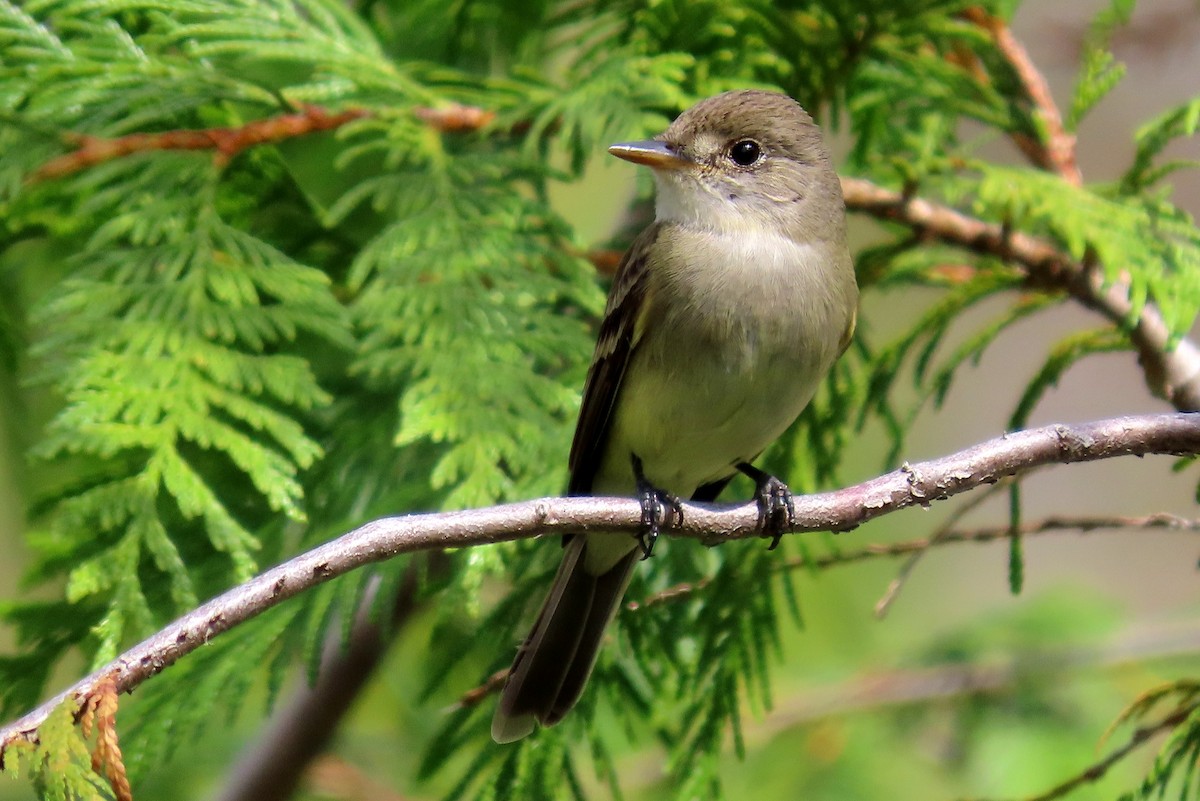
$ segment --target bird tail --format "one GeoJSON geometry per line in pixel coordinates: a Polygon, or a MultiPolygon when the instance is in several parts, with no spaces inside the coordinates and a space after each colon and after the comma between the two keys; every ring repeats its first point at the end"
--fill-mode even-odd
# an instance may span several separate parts
{"type": "Polygon", "coordinates": [[[529,635],[519,649],[500,698],[492,723],[492,738],[500,744],[515,741],[533,732],[536,722],[548,727],[559,722],[578,700],[595,663],[606,627],[613,617],[628,585],[639,552],[633,549],[602,575],[592,575],[585,567],[588,537],[576,535],[567,542],[563,558],[549,594],[529,635]]]}

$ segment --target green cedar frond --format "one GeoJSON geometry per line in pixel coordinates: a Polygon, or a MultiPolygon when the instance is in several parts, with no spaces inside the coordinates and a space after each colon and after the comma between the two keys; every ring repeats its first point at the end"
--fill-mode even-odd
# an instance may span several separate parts
{"type": "Polygon", "coordinates": [[[1020,481],[1013,481],[1008,490],[1009,500],[1009,523],[1010,531],[1009,544],[1008,577],[1010,591],[1014,596],[1020,593],[1024,585],[1025,568],[1022,538],[1019,533],[1021,526],[1022,501],[1020,481]]]}
{"type": "Polygon", "coordinates": [[[44,682],[56,663],[68,650],[89,637],[91,624],[104,612],[101,606],[92,602],[74,604],[63,601],[24,601],[0,603],[0,615],[10,627],[21,650],[20,655],[0,657],[0,709],[7,716],[27,708],[41,698],[44,682]]]}
{"type": "Polygon", "coordinates": [[[1165,113],[1141,127],[1135,135],[1136,151],[1133,163],[1120,181],[1122,194],[1134,194],[1154,185],[1175,170],[1200,166],[1193,161],[1179,160],[1156,166],[1155,160],[1169,144],[1177,138],[1193,136],[1200,130],[1200,97],[1196,97],[1165,113]]]}
{"type": "Polygon", "coordinates": [[[38,742],[34,744],[24,740],[18,740],[5,749],[2,755],[5,773],[14,778],[23,777],[37,788],[39,798],[49,801],[109,801],[113,798],[112,791],[102,776],[92,769],[92,759],[89,747],[76,724],[77,705],[71,700],[58,705],[38,730],[38,742]]]}
{"type": "Polygon", "coordinates": [[[37,336],[31,352],[39,363],[38,379],[54,387],[65,403],[34,452],[42,460],[66,463],[90,460],[108,475],[80,492],[65,491],[45,521],[52,536],[85,554],[70,570],[68,597],[75,601],[94,596],[107,597],[108,611],[96,624],[96,664],[109,660],[129,634],[146,632],[156,619],[142,583],[144,566],[157,570],[175,611],[193,607],[198,596],[183,552],[196,553],[187,537],[203,533],[213,549],[227,555],[238,579],[254,573],[259,540],[235,508],[255,495],[263,508],[303,521],[301,473],[323,453],[307,431],[303,415],[330,402],[305,359],[287,352],[299,336],[313,336],[341,346],[349,343],[344,315],[324,274],[296,263],[258,238],[227,224],[213,211],[213,167],[198,156],[161,156],[138,172],[132,164],[114,164],[86,176],[95,188],[81,209],[103,220],[74,260],[74,274],[49,292],[32,318],[37,336]],[[168,200],[142,188],[167,178],[193,190],[168,200]],[[108,543],[96,552],[88,541],[108,543]]]}
{"type": "Polygon", "coordinates": [[[597,310],[601,301],[580,260],[566,256],[560,223],[546,207],[483,180],[520,179],[512,166],[493,154],[465,154],[381,177],[374,185],[376,200],[402,206],[396,220],[363,248],[351,271],[350,282],[361,294],[352,311],[363,334],[363,348],[356,366],[378,386],[402,385],[397,445],[429,440],[445,448],[431,478],[433,488],[450,487],[447,505],[480,505],[523,494],[556,492],[563,480],[548,465],[562,464],[570,416],[576,410],[577,394],[561,382],[562,371],[583,365],[589,347],[587,331],[576,317],[547,313],[551,308],[597,310]]]}
{"type": "Polygon", "coordinates": [[[1096,105],[1116,87],[1126,73],[1125,65],[1117,60],[1108,50],[1097,47],[1092,47],[1086,51],[1069,111],[1064,122],[1068,130],[1075,130],[1079,124],[1096,105]]]}
{"type": "Polygon", "coordinates": [[[548,144],[569,155],[572,173],[578,174],[593,155],[611,143],[661,131],[669,119],[663,115],[645,113],[647,108],[681,108],[692,98],[680,92],[679,85],[693,59],[681,53],[665,53],[652,56],[617,50],[608,52],[603,59],[585,62],[586,66],[570,73],[564,86],[529,83],[525,88],[530,99],[508,112],[512,118],[528,121],[525,153],[528,158],[546,155],[548,144]]]}
{"type": "Polygon", "coordinates": [[[1049,234],[1059,241],[1075,260],[1090,262],[1094,253],[1110,282],[1128,279],[1132,304],[1130,323],[1148,297],[1155,300],[1174,335],[1179,336],[1189,329],[1200,307],[1200,234],[1190,216],[1163,198],[1108,197],[1091,189],[1075,187],[1050,174],[1029,170],[980,164],[982,179],[976,188],[975,207],[988,218],[1004,220],[1026,231],[1049,234]]]}
{"type": "Polygon", "coordinates": [[[913,324],[907,333],[883,350],[875,353],[865,401],[857,424],[861,426],[869,412],[878,408],[889,397],[902,365],[918,346],[923,342],[924,362],[928,363],[929,356],[962,312],[1002,291],[1018,287],[1022,283],[1019,275],[1006,270],[979,270],[971,279],[946,293],[913,324]]]}
{"type": "Polygon", "coordinates": [[[265,676],[258,668],[269,666],[287,639],[285,634],[301,609],[295,603],[277,607],[231,630],[204,648],[193,653],[170,669],[171,681],[148,682],[139,692],[136,703],[137,714],[130,716],[128,728],[122,731],[122,744],[128,757],[126,763],[133,780],[152,768],[167,761],[175,749],[195,739],[211,727],[236,717],[253,687],[260,685],[265,676]]]}
{"type": "Polygon", "coordinates": [[[1109,4],[1098,13],[1092,22],[1086,39],[1077,83],[1065,121],[1066,129],[1073,132],[1094,106],[1108,94],[1124,77],[1126,69],[1124,64],[1116,61],[1110,50],[1112,36],[1122,26],[1128,23],[1137,0],[1110,0],[1109,4]]]}
{"type": "MultiPolygon", "coordinates": [[[[936,408],[941,406],[960,367],[969,362],[976,366],[988,348],[1012,325],[1028,316],[1061,302],[1063,298],[1050,295],[1027,295],[1019,298],[1009,310],[965,340],[940,365],[935,373],[922,383],[926,387],[925,398],[931,397],[936,408]]],[[[917,372],[925,374],[923,365],[917,372]]]]}

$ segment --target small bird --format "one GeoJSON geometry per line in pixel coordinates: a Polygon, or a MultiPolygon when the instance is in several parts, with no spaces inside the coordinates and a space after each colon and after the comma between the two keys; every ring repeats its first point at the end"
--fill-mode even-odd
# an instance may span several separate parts
{"type": "Polygon", "coordinates": [[[644,530],[640,537],[600,533],[567,536],[561,565],[533,629],[517,653],[493,719],[491,734],[498,743],[514,741],[561,720],[578,700],[595,663],[606,626],[614,616],[638,559],[649,555],[660,527],[680,515],[677,497],[711,502],[738,471],[756,480],[761,526],[773,545],[793,522],[792,497],[785,484],[750,463],[790,426],[811,399],[824,376],[848,344],[855,325],[858,290],[846,240],[844,203],[838,179],[816,124],[794,99],[779,93],[747,89],[705,99],[683,113],[657,139],[611,145],[610,154],[652,168],[656,186],[656,220],[634,240],[615,274],[588,377],[569,459],[569,495],[626,495],[636,492],[642,503],[644,530]]]}

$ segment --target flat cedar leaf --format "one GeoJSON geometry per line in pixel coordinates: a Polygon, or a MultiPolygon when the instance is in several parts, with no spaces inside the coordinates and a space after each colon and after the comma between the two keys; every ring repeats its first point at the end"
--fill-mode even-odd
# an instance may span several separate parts
{"type": "Polygon", "coordinates": [[[79,709],[73,699],[68,699],[54,709],[38,729],[36,745],[20,740],[5,749],[3,755],[6,771],[21,777],[39,788],[40,797],[49,801],[110,801],[113,792],[102,776],[93,770],[91,752],[74,719],[79,709]]]}
{"type": "Polygon", "coordinates": [[[1079,124],[1096,105],[1117,86],[1126,73],[1125,65],[1119,61],[1105,48],[1093,46],[1086,50],[1080,72],[1067,116],[1064,121],[1068,130],[1076,130],[1079,124]]]}
{"type": "Polygon", "coordinates": [[[1051,174],[1024,169],[980,165],[982,178],[976,188],[976,209],[989,218],[1000,219],[1034,233],[1048,233],[1060,242],[1076,260],[1089,260],[1095,255],[1110,282],[1127,281],[1133,308],[1127,325],[1132,323],[1146,299],[1152,298],[1162,311],[1175,337],[1183,335],[1190,327],[1200,308],[1200,232],[1187,214],[1162,198],[1107,196],[1093,189],[1076,187],[1051,174]]]}
{"type": "Polygon", "coordinates": [[[1129,193],[1137,192],[1155,183],[1167,174],[1154,169],[1155,160],[1171,142],[1178,138],[1194,136],[1200,128],[1200,97],[1194,97],[1142,126],[1135,134],[1136,151],[1133,162],[1121,180],[1122,191],[1129,193]]]}

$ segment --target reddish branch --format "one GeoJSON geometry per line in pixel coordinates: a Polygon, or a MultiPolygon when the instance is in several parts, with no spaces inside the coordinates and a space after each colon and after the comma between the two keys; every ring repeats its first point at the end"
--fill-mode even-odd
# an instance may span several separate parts
{"type": "Polygon", "coordinates": [[[32,174],[31,181],[60,178],[114,159],[149,151],[192,150],[213,150],[218,163],[226,163],[244,150],[260,144],[277,142],[320,131],[332,130],[354,120],[368,116],[370,112],[364,109],[349,109],[333,114],[317,106],[303,107],[301,112],[256,120],[238,127],[167,131],[156,133],[137,133],[111,139],[73,134],[68,136],[69,141],[77,146],[75,150],[52,159],[32,174]]]}
{"type": "MultiPolygon", "coordinates": [[[[262,144],[275,143],[317,132],[336,129],[349,122],[371,116],[374,112],[363,108],[350,108],[333,114],[316,105],[304,105],[300,112],[255,120],[241,126],[192,130],[175,130],[156,133],[136,133],[111,139],[70,133],[65,139],[77,149],[48,161],[30,176],[31,182],[60,178],[117,158],[150,151],[193,150],[213,150],[218,164],[224,164],[246,149],[262,144]]],[[[416,107],[412,113],[432,128],[447,133],[478,130],[495,120],[495,112],[458,104],[449,104],[438,108],[416,107]]]]}
{"type": "MultiPolygon", "coordinates": [[[[83,698],[103,679],[114,676],[118,692],[127,692],[217,636],[284,601],[351,570],[405,553],[463,547],[575,532],[602,532],[621,537],[639,531],[643,512],[635,498],[546,498],[491,508],[379,519],[303,554],[203,604],[19,720],[0,729],[0,750],[17,738],[32,738],[50,711],[69,697],[83,698]]],[[[797,532],[846,531],[874,518],[914,505],[925,505],[1039,466],[1154,453],[1180,455],[1200,454],[1200,415],[1168,414],[1117,418],[1078,425],[1056,425],[1009,434],[939,459],[913,464],[855,486],[796,499],[797,532]]],[[[668,533],[709,544],[760,536],[756,503],[730,508],[703,504],[684,504],[684,521],[668,533]]]]}
{"type": "Polygon", "coordinates": [[[987,31],[992,36],[997,48],[1014,70],[1045,131],[1045,142],[1031,142],[1027,137],[1013,137],[1020,148],[1036,163],[1043,168],[1054,172],[1073,185],[1081,186],[1083,182],[1076,160],[1076,137],[1066,130],[1062,116],[1054,100],[1047,82],[1011,29],[1000,17],[990,15],[983,8],[971,8],[963,13],[966,18],[987,31]]]}

